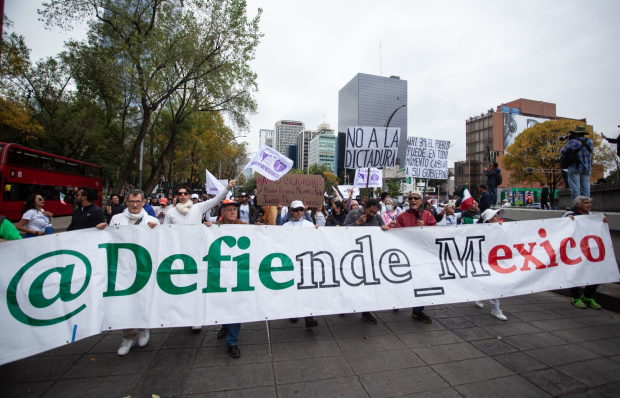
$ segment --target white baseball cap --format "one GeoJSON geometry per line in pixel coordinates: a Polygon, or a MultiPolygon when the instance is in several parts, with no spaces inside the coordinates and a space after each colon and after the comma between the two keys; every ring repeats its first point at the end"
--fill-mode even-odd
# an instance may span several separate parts
{"type": "Polygon", "coordinates": [[[197,194],[192,194],[191,197],[191,199],[195,199],[193,198],[199,199],[199,195],[197,194]]]}
{"type": "Polygon", "coordinates": [[[296,200],[291,203],[291,207],[292,209],[299,208],[304,208],[304,204],[300,201],[298,200],[296,200]]]}

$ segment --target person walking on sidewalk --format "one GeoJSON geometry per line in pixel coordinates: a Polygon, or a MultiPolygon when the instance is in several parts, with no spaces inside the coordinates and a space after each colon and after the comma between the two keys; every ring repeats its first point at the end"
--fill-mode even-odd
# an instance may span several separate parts
{"type": "Polygon", "coordinates": [[[502,182],[501,170],[498,167],[498,162],[494,162],[489,164],[484,172],[484,174],[487,178],[486,184],[490,195],[490,206],[495,206],[497,202],[497,186],[501,184],[502,182]]]}
{"type": "MultiPolygon", "coordinates": [[[[142,190],[136,189],[131,189],[128,194],[127,204],[128,206],[123,212],[112,217],[109,225],[120,226],[130,225],[137,226],[154,228],[160,224],[158,219],[148,215],[143,208],[146,202],[145,196],[142,190]]],[[[128,354],[131,348],[137,343],[140,348],[146,346],[150,338],[149,329],[122,329],[123,340],[116,354],[122,356],[128,354]]],[[[142,299],[135,295],[136,307],[142,308],[143,304],[142,299]]],[[[104,222],[95,227],[104,231],[108,224],[104,222]]]]}
{"type": "MultiPolygon", "coordinates": [[[[481,220],[485,223],[498,223],[502,226],[503,221],[501,217],[504,213],[504,209],[499,209],[495,210],[491,209],[487,209],[487,210],[483,212],[481,216],[481,220]]],[[[503,321],[507,321],[507,317],[503,313],[500,308],[500,304],[499,299],[495,298],[489,300],[494,308],[491,311],[491,315],[496,318],[503,321]]],[[[484,305],[482,301],[476,301],[475,303],[478,308],[484,308],[484,305]]]]}
{"type": "MultiPolygon", "coordinates": [[[[602,308],[594,299],[593,297],[597,290],[599,285],[587,285],[583,294],[582,295],[579,287],[574,287],[570,289],[571,299],[571,304],[578,308],[584,309],[588,307],[598,310],[602,308]]],[[[583,215],[589,215],[591,208],[591,199],[584,196],[578,196],[573,201],[573,207],[565,212],[562,216],[574,220],[575,217],[583,215]]],[[[608,222],[606,215],[603,219],[604,224],[608,222]]]]}
{"type": "Polygon", "coordinates": [[[545,209],[550,210],[549,204],[548,203],[549,193],[549,189],[546,185],[545,183],[541,183],[541,209],[545,209]]]}

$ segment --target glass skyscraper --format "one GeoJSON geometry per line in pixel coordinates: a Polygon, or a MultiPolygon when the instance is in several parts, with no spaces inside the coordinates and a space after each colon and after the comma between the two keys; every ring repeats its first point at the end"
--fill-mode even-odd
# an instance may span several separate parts
{"type": "MultiPolygon", "coordinates": [[[[338,133],[346,133],[348,126],[359,126],[382,127],[394,110],[407,103],[407,81],[396,76],[386,77],[359,73],[339,91],[338,126],[338,133]]],[[[405,163],[407,144],[407,108],[399,110],[391,120],[389,127],[400,127],[401,131],[396,163],[398,167],[404,167],[405,163]]],[[[344,160],[339,154],[338,159],[338,174],[342,171],[344,160]]],[[[338,152],[343,152],[340,147],[338,152]]]]}
{"type": "Polygon", "coordinates": [[[304,123],[299,121],[285,120],[276,121],[273,137],[273,144],[272,148],[284,155],[287,156],[287,149],[289,145],[297,145],[297,136],[304,128],[304,123]]]}

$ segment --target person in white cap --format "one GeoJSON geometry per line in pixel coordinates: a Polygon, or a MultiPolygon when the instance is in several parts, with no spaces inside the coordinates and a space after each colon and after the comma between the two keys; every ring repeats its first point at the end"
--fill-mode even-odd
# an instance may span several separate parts
{"type": "MultiPolygon", "coordinates": [[[[284,226],[291,227],[299,227],[314,228],[318,230],[319,226],[312,223],[304,218],[304,214],[305,208],[303,202],[296,200],[291,202],[290,220],[282,225],[284,226]]],[[[314,320],[312,316],[308,317],[305,317],[305,324],[307,328],[318,326],[318,321],[314,320]]],[[[296,318],[292,318],[289,320],[293,323],[297,323],[298,319],[296,318]]]]}
{"type": "Polygon", "coordinates": [[[504,199],[502,203],[502,206],[505,207],[509,207],[511,206],[510,202],[506,199],[504,199]]]}
{"type": "Polygon", "coordinates": [[[199,198],[200,199],[198,194],[195,193],[191,195],[191,199],[193,203],[193,204],[197,204],[199,202],[199,198]]]}
{"type": "MultiPolygon", "coordinates": [[[[143,207],[146,203],[146,199],[142,190],[137,189],[133,189],[128,192],[127,206],[122,213],[114,215],[110,220],[109,225],[118,226],[131,225],[153,228],[160,224],[158,219],[147,214],[143,207]]],[[[131,348],[137,343],[139,347],[145,347],[151,337],[148,329],[122,329],[123,340],[116,354],[122,356],[128,354],[131,348]]],[[[105,230],[108,224],[104,222],[95,226],[101,230],[105,230]]],[[[139,299],[135,306],[140,308],[143,304],[139,299]]]]}
{"type": "MultiPolygon", "coordinates": [[[[504,213],[504,209],[487,209],[482,213],[481,217],[482,223],[499,223],[501,226],[504,220],[500,218],[504,213]]],[[[503,314],[500,308],[500,304],[498,299],[490,299],[493,308],[490,314],[500,320],[507,321],[507,317],[503,314]]],[[[480,301],[476,301],[475,303],[478,308],[484,308],[484,304],[480,301]]]]}

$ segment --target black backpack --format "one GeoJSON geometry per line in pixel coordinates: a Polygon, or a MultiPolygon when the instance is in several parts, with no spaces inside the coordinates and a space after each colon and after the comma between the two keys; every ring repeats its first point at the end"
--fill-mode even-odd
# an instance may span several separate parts
{"type": "Polygon", "coordinates": [[[581,149],[585,146],[585,147],[591,154],[592,150],[584,141],[579,140],[581,145],[575,150],[561,156],[560,161],[560,165],[561,169],[566,169],[570,166],[574,166],[577,167],[579,163],[578,153],[579,153],[581,149]]]}
{"type": "Polygon", "coordinates": [[[496,172],[495,182],[496,180],[496,185],[498,186],[502,184],[503,180],[501,172],[497,173],[496,172]]]}

